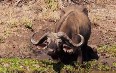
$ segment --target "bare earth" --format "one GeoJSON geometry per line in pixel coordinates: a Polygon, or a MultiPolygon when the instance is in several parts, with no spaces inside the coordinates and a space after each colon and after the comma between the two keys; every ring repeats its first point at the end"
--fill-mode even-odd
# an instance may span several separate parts
{"type": "MultiPolygon", "coordinates": [[[[41,32],[41,34],[43,34],[48,31],[53,31],[56,21],[60,19],[60,13],[59,8],[61,8],[63,8],[58,5],[59,7],[58,9],[56,5],[53,6],[54,10],[49,8],[47,4],[43,1],[45,0],[23,0],[27,2],[22,2],[18,4],[17,5],[16,0],[8,0],[2,1],[0,0],[0,57],[15,57],[28,58],[32,58],[45,59],[49,57],[46,55],[46,51],[44,50],[41,51],[42,48],[39,47],[39,48],[35,46],[30,43],[30,38],[33,33],[37,31],[41,32]]],[[[89,2],[86,6],[88,9],[89,13],[89,17],[92,23],[92,32],[91,37],[89,41],[89,45],[90,45],[93,47],[97,48],[101,46],[107,45],[109,46],[116,45],[116,1],[114,0],[112,0],[109,2],[106,1],[105,3],[98,0],[97,1],[99,2],[95,3],[89,2]]],[[[99,61],[106,61],[110,63],[116,62],[116,57],[106,59],[107,55],[102,55],[102,53],[98,53],[100,57],[99,61]]],[[[39,34],[38,36],[40,36],[39,34]]]]}

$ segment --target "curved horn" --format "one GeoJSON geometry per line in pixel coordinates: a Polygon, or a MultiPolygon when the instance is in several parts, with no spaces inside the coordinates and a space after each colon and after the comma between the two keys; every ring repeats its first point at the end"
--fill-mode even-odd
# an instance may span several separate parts
{"type": "Polygon", "coordinates": [[[47,38],[47,36],[49,33],[48,32],[43,35],[40,39],[34,40],[34,36],[38,34],[39,34],[39,32],[35,32],[32,36],[31,39],[31,43],[35,44],[35,45],[43,43],[47,38]]]}
{"type": "Polygon", "coordinates": [[[66,44],[67,44],[73,47],[78,47],[82,45],[84,41],[84,37],[82,35],[78,34],[80,36],[81,40],[81,42],[77,44],[76,44],[63,32],[58,32],[58,36],[61,38],[63,39],[61,40],[64,40],[66,44]]]}
{"type": "Polygon", "coordinates": [[[80,34],[77,35],[80,36],[81,40],[81,42],[77,44],[77,46],[81,46],[84,42],[84,37],[80,34]]]}

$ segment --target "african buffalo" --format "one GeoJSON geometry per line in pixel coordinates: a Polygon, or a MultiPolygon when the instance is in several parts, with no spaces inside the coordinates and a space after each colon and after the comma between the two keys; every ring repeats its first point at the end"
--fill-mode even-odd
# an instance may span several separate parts
{"type": "Polygon", "coordinates": [[[36,40],[35,41],[33,37],[38,33],[34,33],[31,38],[31,42],[36,45],[39,45],[44,43],[46,44],[46,48],[48,51],[48,53],[46,53],[52,57],[52,58],[64,63],[67,64],[71,63],[73,61],[79,61],[77,62],[81,63],[87,59],[87,51],[88,53],[87,45],[91,32],[91,23],[87,15],[84,11],[84,10],[77,7],[78,8],[72,8],[64,13],[64,14],[61,18],[56,24],[55,32],[49,32],[45,33],[42,37],[36,40]]]}

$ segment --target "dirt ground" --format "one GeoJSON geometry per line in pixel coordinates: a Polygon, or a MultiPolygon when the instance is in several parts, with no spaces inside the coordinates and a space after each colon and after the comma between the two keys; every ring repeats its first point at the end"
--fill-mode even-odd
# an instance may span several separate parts
{"type": "MultiPolygon", "coordinates": [[[[55,24],[60,18],[60,10],[58,9],[62,8],[61,9],[68,5],[68,3],[64,1],[64,3],[59,0],[51,0],[51,3],[50,3],[46,0],[0,0],[0,57],[12,57],[31,58],[40,58],[38,59],[48,58],[44,49],[42,52],[40,46],[39,49],[35,46],[30,43],[30,38],[33,33],[37,31],[42,32],[42,34],[43,34],[48,31],[53,31],[54,29],[55,24]]],[[[80,2],[80,4],[85,4],[89,12],[88,14],[90,19],[92,23],[92,33],[89,41],[89,45],[90,45],[93,47],[97,48],[101,46],[107,45],[109,46],[116,45],[116,1],[114,0],[101,0],[103,1],[97,0],[85,0],[88,2],[80,2]]],[[[116,57],[112,57],[114,58],[108,58],[108,61],[116,62],[116,57]]],[[[100,54],[101,58],[100,56],[101,61],[106,60],[106,58],[102,55],[100,54]]]]}

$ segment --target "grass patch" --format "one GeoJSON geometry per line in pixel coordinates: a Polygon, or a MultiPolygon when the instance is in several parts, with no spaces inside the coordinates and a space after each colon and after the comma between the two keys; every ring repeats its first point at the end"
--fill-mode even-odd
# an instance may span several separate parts
{"type": "MultiPolygon", "coordinates": [[[[88,73],[95,70],[106,71],[110,71],[110,68],[107,66],[101,64],[99,63],[98,65],[97,61],[92,61],[84,63],[85,68],[79,67],[81,66],[77,64],[77,67],[74,67],[70,65],[65,65],[61,63],[54,63],[53,61],[47,60],[42,60],[28,59],[12,58],[1,58],[0,61],[0,73],[19,73],[17,72],[24,73],[28,73],[26,72],[31,73],[54,73],[58,72],[65,73],[65,72],[72,73],[76,73],[74,72],[79,73],[88,73]]],[[[115,67],[115,62],[114,65],[115,67]]]]}
{"type": "Polygon", "coordinates": [[[12,33],[11,29],[7,28],[5,28],[4,32],[3,32],[5,37],[7,37],[12,33]]]}
{"type": "Polygon", "coordinates": [[[29,29],[32,29],[32,23],[28,23],[30,22],[26,23],[25,22],[25,27],[29,29]]]}
{"type": "Polygon", "coordinates": [[[9,19],[11,20],[7,21],[8,26],[6,27],[13,28],[14,28],[18,26],[19,24],[18,20],[19,21],[20,20],[11,18],[9,19]]]}
{"type": "Polygon", "coordinates": [[[111,56],[112,57],[116,57],[116,45],[109,46],[107,45],[103,45],[99,47],[98,50],[99,53],[105,53],[111,56]]]}
{"type": "MultiPolygon", "coordinates": [[[[61,63],[55,63],[54,61],[50,60],[41,60],[33,59],[27,58],[29,59],[12,58],[0,58],[0,73],[92,73],[90,72],[95,73],[97,73],[102,72],[100,73],[108,72],[115,73],[116,71],[116,61],[113,62],[112,66],[110,66],[107,64],[105,64],[95,60],[87,62],[84,62],[84,64],[82,66],[79,64],[75,62],[73,63],[77,66],[75,67],[71,65],[65,65],[61,63]]],[[[113,47],[109,46],[100,46],[98,49],[99,53],[106,52],[104,53],[111,54],[112,57],[116,57],[115,55],[116,51],[116,45],[112,46],[113,47]]]]}
{"type": "Polygon", "coordinates": [[[24,28],[31,29],[32,31],[32,27],[33,25],[32,20],[29,19],[25,17],[23,17],[22,20],[21,24],[22,24],[26,27],[24,28]]]}
{"type": "Polygon", "coordinates": [[[47,8],[51,9],[52,11],[57,10],[58,6],[58,4],[57,0],[44,0],[47,5],[47,8]]]}

